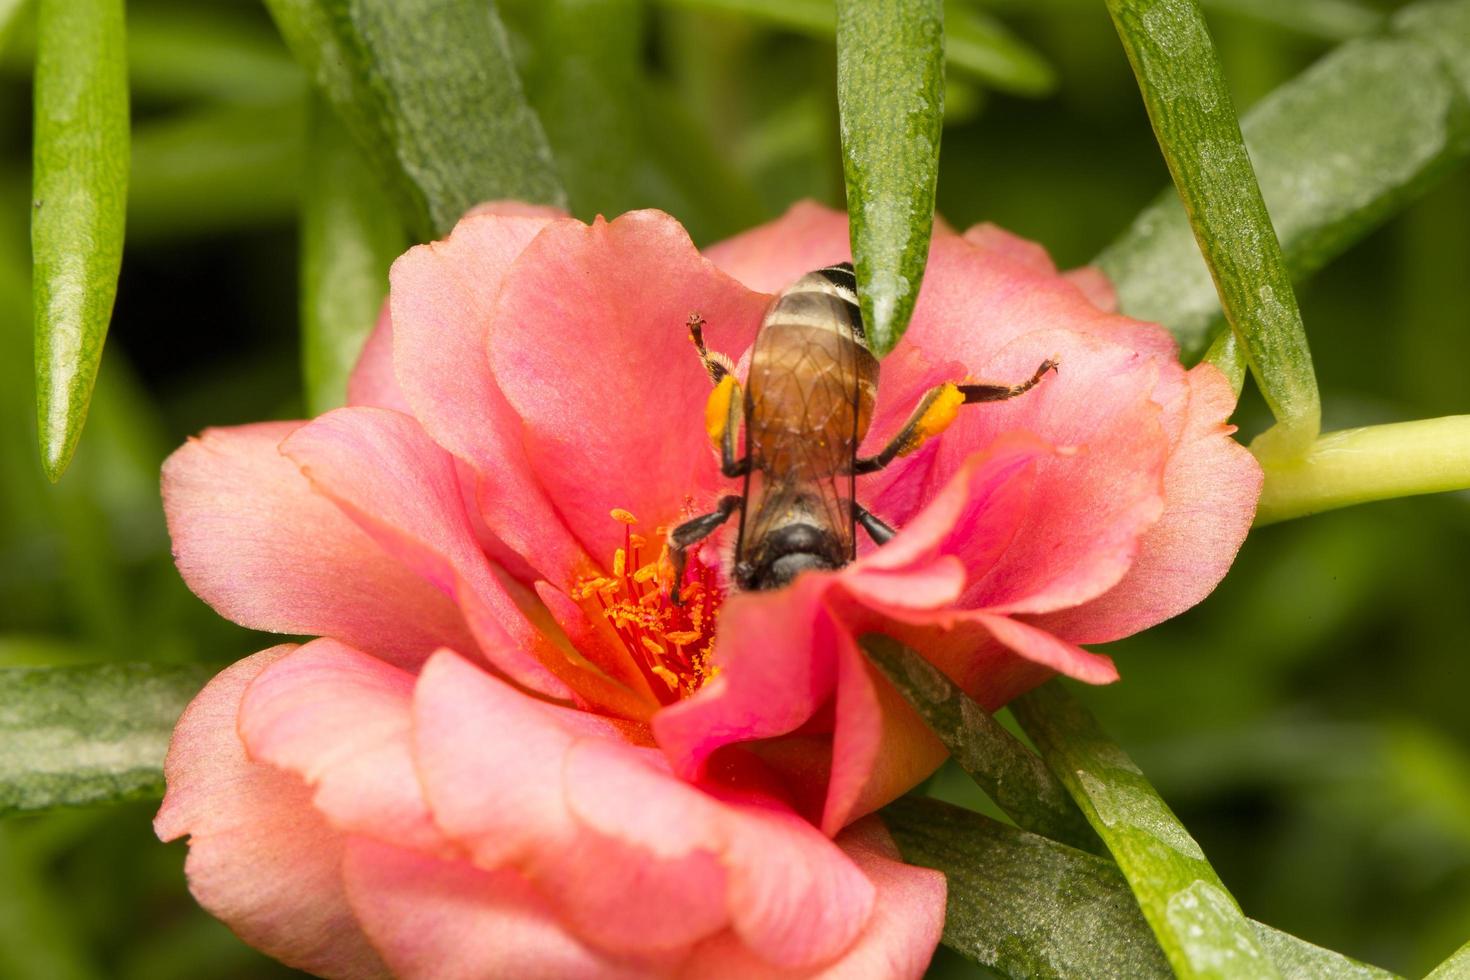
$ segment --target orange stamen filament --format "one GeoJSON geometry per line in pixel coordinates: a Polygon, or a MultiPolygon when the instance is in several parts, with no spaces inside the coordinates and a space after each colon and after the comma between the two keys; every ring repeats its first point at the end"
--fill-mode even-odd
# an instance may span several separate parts
{"type": "Polygon", "coordinates": [[[691,552],[684,582],[680,588],[682,605],[674,605],[670,597],[674,573],[665,548],[651,562],[642,560],[648,539],[631,531],[637,519],[626,510],[615,509],[610,516],[624,525],[624,545],[614,552],[609,575],[588,574],[573,584],[572,597],[584,602],[595,597],[597,605],[661,702],[671,704],[696,692],[718,669],[711,663],[716,620],[724,596],[715,567],[706,564],[691,552]]]}

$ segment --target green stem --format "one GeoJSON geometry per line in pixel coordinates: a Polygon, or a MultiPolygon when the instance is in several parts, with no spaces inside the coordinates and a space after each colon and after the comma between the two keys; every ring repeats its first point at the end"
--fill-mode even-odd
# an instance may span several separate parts
{"type": "Polygon", "coordinates": [[[1257,526],[1354,504],[1419,494],[1470,489],[1470,414],[1336,431],[1318,438],[1303,457],[1294,460],[1258,453],[1256,442],[1252,444],[1265,469],[1265,483],[1258,507],[1257,526]]]}

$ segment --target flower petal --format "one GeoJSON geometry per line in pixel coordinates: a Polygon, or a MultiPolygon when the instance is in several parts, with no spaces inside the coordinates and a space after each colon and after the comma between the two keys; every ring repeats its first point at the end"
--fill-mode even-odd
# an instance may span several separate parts
{"type": "Polygon", "coordinates": [[[461,862],[443,861],[366,838],[348,839],[344,869],[348,897],[366,932],[396,976],[402,980],[482,980],[493,976],[538,980],[630,978],[647,975],[630,964],[618,963],[586,948],[558,922],[547,902],[515,869],[485,871],[461,862]]]}
{"type": "Polygon", "coordinates": [[[490,370],[486,344],[494,305],[507,271],[532,239],[557,218],[549,209],[508,208],[502,204],[461,219],[447,240],[415,247],[397,260],[390,272],[395,364],[398,377],[413,413],[436,442],[475,468],[482,477],[487,521],[497,537],[534,562],[541,573],[560,582],[585,559],[532,474],[521,441],[521,422],[506,402],[490,370]]]}
{"type": "Polygon", "coordinates": [[[782,736],[803,727],[833,695],[836,682],[836,658],[833,653],[838,628],[824,602],[832,578],[817,572],[800,576],[789,588],[776,592],[745,593],[729,598],[723,607],[713,661],[719,671],[690,698],[662,709],[652,720],[653,733],[678,775],[694,779],[714,751],[727,744],[782,736]]]}
{"type": "Polygon", "coordinates": [[[168,790],[153,827],[164,842],[189,834],[190,846],[185,868],[191,891],[202,906],[229,925],[246,942],[293,967],[326,976],[349,978],[385,977],[387,970],[367,941],[348,906],[341,879],[342,840],[310,805],[310,791],[295,776],[248,760],[236,732],[236,716],[244,690],[259,673],[294,649],[290,644],[263,651],[224,670],[191,702],[177,725],[164,766],[168,790]]]}
{"type": "Polygon", "coordinates": [[[1234,410],[1235,398],[1227,380],[1211,365],[1199,365],[1187,373],[1188,401],[1182,432],[1164,468],[1165,509],[1160,519],[1145,533],[1137,556],[1124,578],[1104,595],[1078,607],[1035,618],[1037,625],[1078,642],[1106,642],[1126,636],[1181,613],[1206,597],[1226,574],[1250,527],[1263,478],[1261,468],[1249,451],[1230,437],[1235,428],[1225,422],[1234,410]]]}
{"type": "Polygon", "coordinates": [[[751,289],[764,293],[778,293],[808,272],[851,259],[847,213],[826,207],[810,200],[794,203],[780,218],[703,249],[704,255],[723,271],[751,289]]]}
{"type": "Polygon", "coordinates": [[[545,843],[566,841],[570,833],[562,786],[557,778],[567,749],[577,737],[637,738],[640,727],[588,713],[538,702],[449,651],[440,651],[425,664],[414,691],[414,756],[424,791],[438,825],[484,869],[530,860],[545,843]]]}
{"type": "Polygon", "coordinates": [[[1042,247],[990,225],[980,225],[961,236],[934,236],[924,280],[909,329],[900,345],[911,344],[934,360],[957,360],[974,372],[986,371],[994,355],[1024,334],[1063,327],[1147,355],[1177,361],[1177,344],[1163,327],[1102,311],[1076,283],[1059,274],[1042,247]]]}
{"type": "Polygon", "coordinates": [[[1137,552],[1142,534],[1159,518],[1163,508],[1163,473],[1168,447],[1159,405],[1152,398],[1161,367],[1154,361],[1120,347],[1066,331],[1034,332],[1013,343],[992,361],[1004,377],[1027,376],[1048,356],[1060,356],[1063,368],[1022,397],[963,412],[942,436],[933,475],[938,479],[960,468],[976,449],[989,446],[1007,433],[1030,432],[1058,448],[1054,454],[1037,462],[1028,512],[1002,555],[973,579],[960,606],[1004,612],[1047,612],[1095,598],[1122,579],[1137,552]]]}
{"type": "MultiPolygon", "coordinates": [[[[672,777],[655,753],[642,752],[604,740],[584,739],[571,748],[565,770],[569,806],[579,820],[602,836],[651,861],[685,860],[703,854],[724,872],[704,886],[707,892],[721,887],[728,875],[728,889],[720,910],[746,945],[767,961],[792,968],[827,961],[846,949],[867,921],[872,908],[873,888],[831,842],[780,802],[749,794],[720,798],[719,787],[695,788],[672,777]]],[[[617,917],[633,925],[625,911],[617,917]]]]}
{"type": "Polygon", "coordinates": [[[367,834],[385,841],[431,853],[445,850],[446,841],[431,819],[411,758],[411,698],[414,676],[329,638],[310,642],[267,668],[249,685],[240,707],[238,731],[249,755],[256,760],[297,774],[316,791],[312,802],[338,830],[367,834]]]}
{"type": "Polygon", "coordinates": [[[296,462],[309,480],[388,551],[456,600],[465,612],[487,658],[519,683],[554,697],[570,697],[571,690],[548,666],[565,666],[565,658],[519,611],[480,548],[464,506],[454,459],[428,438],[413,418],[385,409],[345,408],[330,412],[297,429],[281,446],[281,452],[296,462]]]}
{"type": "Polygon", "coordinates": [[[873,817],[853,825],[834,841],[877,889],[873,912],[857,940],[836,961],[806,970],[781,970],[759,960],[729,933],[703,944],[683,967],[679,976],[704,980],[809,980],[866,980],[877,977],[906,980],[923,976],[939,943],[945,916],[946,882],[941,872],[903,864],[882,822],[873,817]]]}
{"type": "MultiPolygon", "coordinates": [[[[472,862],[485,870],[518,867],[540,884],[556,908],[582,938],[623,953],[680,950],[722,927],[727,918],[723,871],[710,852],[678,844],[688,833],[667,838],[676,849],[655,855],[580,826],[569,812],[563,775],[571,764],[569,752],[582,741],[619,745],[640,734],[637,728],[592,715],[538,703],[447,652],[432,658],[422,672],[414,698],[416,754],[425,791],[440,827],[468,850],[472,862]]],[[[688,800],[675,796],[677,781],[665,777],[667,793],[625,802],[635,805],[646,822],[681,829],[673,807],[688,800]]],[[[597,797],[611,807],[616,801],[602,793],[597,797]]]]}
{"type": "Polygon", "coordinates": [[[834,835],[851,822],[874,811],[907,792],[937,769],[947,755],[943,745],[894,687],[879,677],[849,632],[838,635],[838,660],[839,670],[832,744],[832,765],[820,825],[826,834],[834,835]]]}
{"type": "Polygon", "coordinates": [[[701,420],[711,384],[688,339],[687,320],[694,312],[704,316],[710,348],[738,353],[751,343],[770,297],[747,290],[700,256],[678,223],[660,212],[643,211],[587,226],[567,221],[550,225],[520,254],[501,291],[489,337],[491,367],[503,393],[524,421],[525,446],[532,468],[572,532],[596,560],[605,560],[622,543],[623,527],[608,517],[614,507],[631,511],[650,529],[680,521],[686,495],[703,505],[729,483],[721,478],[701,420]]]}
{"type": "Polygon", "coordinates": [[[247,627],[289,634],[330,635],[391,662],[412,667],[440,645],[470,651],[476,646],[462,617],[448,597],[398,562],[325,498],[315,493],[294,464],[279,454],[278,445],[301,423],[264,423],[233,428],[208,430],[173,453],[163,466],[163,497],[176,563],[191,589],[224,616],[247,627]]]}

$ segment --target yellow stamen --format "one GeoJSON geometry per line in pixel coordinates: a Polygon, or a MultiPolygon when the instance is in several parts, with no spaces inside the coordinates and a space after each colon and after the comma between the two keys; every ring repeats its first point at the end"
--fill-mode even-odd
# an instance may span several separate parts
{"type": "Polygon", "coordinates": [[[632,525],[637,523],[637,518],[630,512],[621,508],[614,508],[610,513],[613,520],[628,525],[632,525]]]}
{"type": "Polygon", "coordinates": [[[661,702],[668,703],[690,695],[717,672],[711,661],[714,643],[714,629],[725,591],[717,567],[692,554],[680,592],[680,605],[672,602],[673,568],[665,546],[654,560],[643,561],[639,553],[649,546],[647,538],[632,533],[633,516],[627,510],[615,509],[611,515],[625,526],[623,547],[614,550],[606,575],[595,571],[577,579],[568,591],[590,613],[602,614],[661,702]]]}

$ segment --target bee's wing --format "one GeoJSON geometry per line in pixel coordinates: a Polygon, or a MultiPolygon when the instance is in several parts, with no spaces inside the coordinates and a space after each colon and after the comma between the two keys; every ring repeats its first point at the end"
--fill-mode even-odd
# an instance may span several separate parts
{"type": "Polygon", "coordinates": [[[775,348],[764,372],[763,389],[755,395],[763,404],[751,404],[745,426],[747,447],[763,447],[766,457],[756,461],[749,478],[741,531],[741,557],[799,505],[817,511],[812,517],[823,522],[838,538],[849,557],[853,554],[853,517],[851,508],[857,412],[858,365],[853,343],[833,332],[809,332],[799,341],[775,348]]]}

